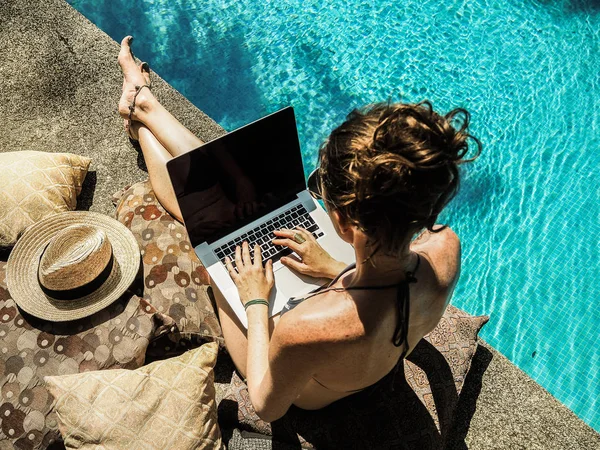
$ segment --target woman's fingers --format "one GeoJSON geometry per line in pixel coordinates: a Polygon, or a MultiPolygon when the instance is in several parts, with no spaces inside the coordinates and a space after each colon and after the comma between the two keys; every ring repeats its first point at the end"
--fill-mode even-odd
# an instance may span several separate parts
{"type": "Polygon", "coordinates": [[[276,245],[280,245],[288,247],[297,253],[301,252],[301,244],[295,241],[294,238],[295,231],[289,230],[276,230],[273,232],[281,238],[272,240],[272,243],[276,245]]]}
{"type": "Polygon", "coordinates": [[[287,229],[275,230],[274,233],[278,236],[284,237],[288,238],[293,239],[294,235],[298,234],[302,235],[305,239],[312,239],[314,238],[313,234],[309,231],[305,229],[300,227],[296,227],[296,228],[291,230],[287,229]]]}
{"type": "Polygon", "coordinates": [[[274,230],[274,233],[275,235],[287,238],[292,238],[294,233],[294,231],[293,230],[285,229],[282,229],[278,230],[274,230]]]}
{"type": "Polygon", "coordinates": [[[257,267],[262,267],[262,258],[261,249],[259,245],[257,244],[255,244],[254,249],[254,265],[257,267]]]}
{"type": "Polygon", "coordinates": [[[237,244],[235,251],[235,259],[236,267],[238,270],[238,271],[243,267],[242,256],[242,251],[240,246],[238,245],[237,244]]]}
{"type": "Polygon", "coordinates": [[[269,286],[273,286],[274,282],[273,264],[272,260],[268,260],[266,266],[265,264],[265,269],[266,275],[265,273],[266,280],[269,285],[269,286]]]}
{"type": "Polygon", "coordinates": [[[300,244],[290,239],[275,239],[271,242],[275,245],[284,246],[289,248],[293,251],[299,254],[302,252],[301,247],[300,249],[300,244]]]}
{"type": "Polygon", "coordinates": [[[244,265],[244,266],[248,266],[252,265],[252,262],[249,249],[249,246],[247,242],[248,241],[244,241],[242,245],[242,261],[244,265]]]}
{"type": "Polygon", "coordinates": [[[308,239],[315,240],[313,233],[312,233],[304,228],[300,227],[301,226],[296,226],[296,230],[295,230],[293,230],[294,232],[297,230],[298,231],[302,234],[304,238],[308,240],[308,239]]]}
{"type": "Polygon", "coordinates": [[[234,281],[235,282],[238,276],[238,274],[235,270],[231,262],[230,258],[226,256],[225,259],[226,266],[230,275],[234,281]]]}
{"type": "Polygon", "coordinates": [[[281,259],[282,264],[288,267],[301,273],[303,273],[307,272],[308,268],[308,266],[301,261],[296,257],[294,255],[290,255],[282,258],[281,259]]]}

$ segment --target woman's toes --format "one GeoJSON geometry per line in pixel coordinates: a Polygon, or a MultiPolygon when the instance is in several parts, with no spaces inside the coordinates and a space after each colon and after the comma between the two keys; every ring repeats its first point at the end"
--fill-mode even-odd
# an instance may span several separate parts
{"type": "Polygon", "coordinates": [[[144,62],[142,62],[139,67],[142,74],[145,80],[145,84],[150,85],[151,85],[150,73],[150,69],[148,63],[144,62]]]}
{"type": "Polygon", "coordinates": [[[133,38],[131,36],[127,36],[122,40],[121,44],[121,48],[118,57],[118,62],[123,72],[126,77],[131,74],[138,70],[136,63],[131,50],[130,43],[133,38]]]}

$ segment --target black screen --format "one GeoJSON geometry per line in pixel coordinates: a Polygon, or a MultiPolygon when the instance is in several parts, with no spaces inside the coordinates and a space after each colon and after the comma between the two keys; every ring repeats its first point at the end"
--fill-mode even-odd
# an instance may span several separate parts
{"type": "Polygon", "coordinates": [[[306,188],[301,155],[293,109],[288,107],[216,139],[169,161],[167,166],[184,221],[193,247],[205,241],[211,243],[252,221],[295,199],[297,193],[306,188]]]}

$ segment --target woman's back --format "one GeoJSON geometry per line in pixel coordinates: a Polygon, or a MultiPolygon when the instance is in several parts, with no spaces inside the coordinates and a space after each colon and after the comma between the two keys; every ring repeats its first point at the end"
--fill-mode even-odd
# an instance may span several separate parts
{"type": "MultiPolygon", "coordinates": [[[[437,234],[425,233],[411,245],[411,250],[419,268],[413,273],[417,281],[409,285],[410,314],[408,320],[408,348],[404,345],[395,346],[392,338],[399,318],[397,313],[398,288],[390,288],[381,290],[363,289],[337,291],[333,290],[308,298],[277,322],[274,335],[275,339],[305,339],[304,333],[298,334],[300,326],[311,333],[311,340],[319,342],[321,355],[312,353],[311,358],[326,356],[327,362],[314,374],[294,402],[296,406],[306,409],[319,409],[335,401],[373,385],[397,367],[402,370],[398,362],[405,350],[409,354],[422,337],[431,331],[440,320],[459,273],[460,263],[460,244],[456,235],[448,228],[437,234]]],[[[332,288],[344,288],[355,274],[352,268],[339,278],[332,288]]],[[[399,289],[407,280],[402,276],[398,284],[399,289]]],[[[368,283],[364,280],[356,284],[364,287],[368,283]]]]}

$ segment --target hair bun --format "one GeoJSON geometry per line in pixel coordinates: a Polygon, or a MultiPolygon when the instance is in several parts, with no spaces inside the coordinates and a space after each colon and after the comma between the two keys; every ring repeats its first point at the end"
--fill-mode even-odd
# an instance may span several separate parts
{"type": "Polygon", "coordinates": [[[427,170],[452,162],[458,164],[471,161],[477,157],[481,150],[481,143],[467,132],[470,121],[470,113],[463,108],[456,108],[444,116],[437,114],[428,100],[415,105],[408,104],[390,105],[379,114],[379,122],[373,133],[371,148],[377,152],[391,152],[400,156],[399,162],[410,168],[427,170]],[[476,155],[469,159],[464,159],[469,150],[468,139],[474,140],[477,147],[476,155]]]}
{"type": "Polygon", "coordinates": [[[459,185],[458,165],[475,159],[481,153],[481,142],[468,133],[470,115],[464,108],[457,108],[442,116],[434,111],[429,100],[416,104],[378,104],[350,113],[346,121],[332,132],[328,140],[321,149],[320,158],[326,181],[326,193],[330,201],[342,215],[357,225],[373,240],[381,243],[392,252],[398,249],[407,236],[424,228],[432,229],[439,213],[457,192],[459,185]],[[470,140],[476,144],[476,154],[467,160],[470,140]]]}

